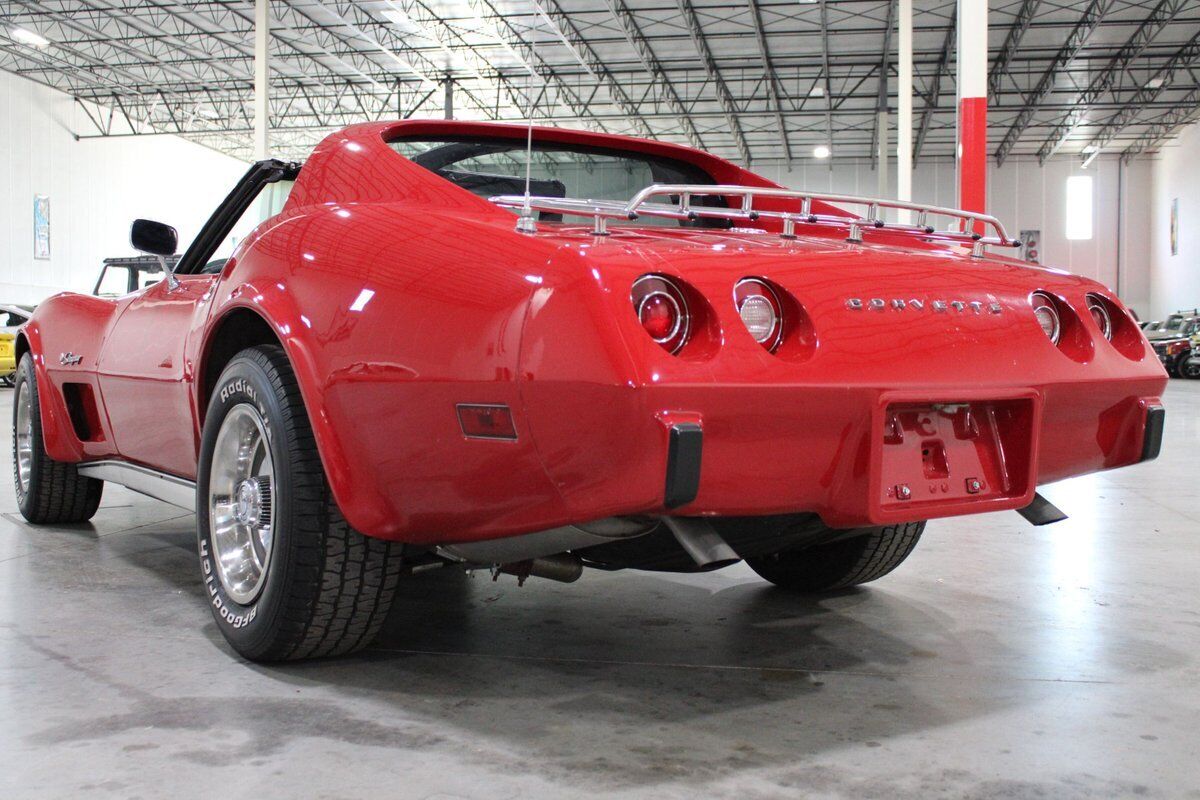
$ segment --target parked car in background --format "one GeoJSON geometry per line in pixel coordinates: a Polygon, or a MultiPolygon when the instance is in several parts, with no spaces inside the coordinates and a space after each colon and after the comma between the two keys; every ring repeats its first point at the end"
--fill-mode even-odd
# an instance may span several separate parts
{"type": "MultiPolygon", "coordinates": [[[[1191,345],[1191,350],[1181,361],[1178,368],[1181,377],[1192,379],[1200,379],[1200,322],[1193,325],[1190,341],[1191,345]]],[[[1195,319],[1200,320],[1200,316],[1195,319]]]]}
{"type": "Polygon", "coordinates": [[[1183,369],[1193,355],[1196,345],[1193,341],[1193,336],[1200,334],[1200,316],[1190,316],[1180,313],[1169,316],[1161,329],[1145,334],[1160,361],[1171,376],[1176,377],[1183,375],[1183,369]]]}
{"type": "Polygon", "coordinates": [[[1142,330],[1148,333],[1149,332],[1160,329],[1164,323],[1162,320],[1156,320],[1154,321],[1143,321],[1139,323],[1142,330]]]}
{"type": "Polygon", "coordinates": [[[0,332],[5,332],[15,334],[18,328],[29,320],[36,306],[30,305],[14,305],[0,304],[0,332]]]}
{"type": "Polygon", "coordinates": [[[0,332],[0,386],[9,387],[13,386],[16,367],[15,352],[15,334],[10,332],[0,332]]]}
{"type": "Polygon", "coordinates": [[[14,345],[15,335],[20,326],[27,322],[35,307],[26,305],[0,305],[0,386],[9,387],[13,385],[13,378],[16,365],[14,353],[14,345]]]}
{"type": "MultiPolygon", "coordinates": [[[[104,259],[101,271],[94,288],[92,294],[101,297],[119,297],[149,287],[163,279],[162,264],[158,258],[153,256],[127,256],[104,259]]],[[[173,268],[179,260],[179,256],[170,256],[167,265],[173,268]]]]}

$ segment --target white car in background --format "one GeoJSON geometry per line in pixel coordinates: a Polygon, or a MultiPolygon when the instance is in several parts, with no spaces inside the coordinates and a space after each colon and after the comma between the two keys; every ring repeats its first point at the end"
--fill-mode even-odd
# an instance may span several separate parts
{"type": "Polygon", "coordinates": [[[20,326],[27,322],[34,310],[35,306],[29,305],[12,305],[0,304],[0,332],[5,333],[15,334],[20,326]]]}

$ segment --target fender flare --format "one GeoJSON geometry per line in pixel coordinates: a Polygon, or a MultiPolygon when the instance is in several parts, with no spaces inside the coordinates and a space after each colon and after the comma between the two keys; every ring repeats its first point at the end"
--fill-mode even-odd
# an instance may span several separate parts
{"type": "Polygon", "coordinates": [[[38,389],[39,407],[44,448],[49,456],[58,461],[75,463],[83,460],[84,454],[81,443],[75,436],[64,398],[51,381],[46,367],[39,324],[36,319],[25,324],[18,332],[15,343],[15,352],[18,365],[26,352],[31,354],[38,389]]]}
{"type": "MultiPolygon", "coordinates": [[[[378,530],[389,516],[388,505],[373,486],[355,485],[350,476],[348,456],[340,437],[325,412],[325,389],[315,364],[312,345],[305,333],[309,330],[301,321],[301,314],[292,297],[275,282],[264,282],[261,287],[247,282],[232,289],[221,306],[214,309],[198,353],[197,378],[206,375],[215,335],[228,316],[239,311],[249,311],[265,322],[283,348],[296,378],[321,461],[335,501],[347,521],[357,530],[378,530]]],[[[208,397],[201,397],[205,381],[198,379],[193,386],[197,408],[207,415],[208,397]]]]}

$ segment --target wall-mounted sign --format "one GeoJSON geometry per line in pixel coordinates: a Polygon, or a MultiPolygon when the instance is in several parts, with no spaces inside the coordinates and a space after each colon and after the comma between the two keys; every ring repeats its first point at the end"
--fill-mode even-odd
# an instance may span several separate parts
{"type": "Polygon", "coordinates": [[[1022,230],[1020,233],[1020,239],[1024,260],[1031,263],[1040,264],[1040,230],[1022,230]]]}
{"type": "Polygon", "coordinates": [[[50,254],[49,197],[44,195],[34,195],[34,259],[49,260],[50,254]]]}

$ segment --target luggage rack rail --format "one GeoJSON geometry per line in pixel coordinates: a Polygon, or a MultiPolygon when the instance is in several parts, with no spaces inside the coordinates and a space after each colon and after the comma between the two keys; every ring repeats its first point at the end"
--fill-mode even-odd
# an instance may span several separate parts
{"type": "Polygon", "coordinates": [[[1019,247],[1021,242],[1012,239],[996,217],[982,213],[895,200],[736,185],[653,184],[641,190],[627,202],[517,195],[492,196],[489,200],[498,206],[522,212],[517,224],[518,232],[535,233],[534,211],[593,218],[593,235],[607,235],[609,219],[632,220],[645,216],[685,220],[708,218],[742,221],[777,218],[782,224],[781,238],[796,238],[796,225],[836,226],[848,229],[847,241],[860,243],[864,229],[873,229],[912,234],[926,240],[971,246],[973,257],[982,258],[986,246],[1019,247]],[[758,209],[754,206],[755,198],[774,198],[800,201],[800,212],[758,209]],[[863,208],[856,217],[814,213],[813,201],[863,208]],[[741,197],[740,205],[734,209],[695,204],[693,200],[701,197],[741,197]],[[884,208],[916,212],[915,224],[886,222],[882,216],[884,208]],[[947,217],[959,221],[959,229],[939,229],[930,224],[930,217],[947,217]],[[975,229],[982,224],[991,235],[983,235],[975,229]],[[669,203],[650,201],[667,196],[669,203]]]}

